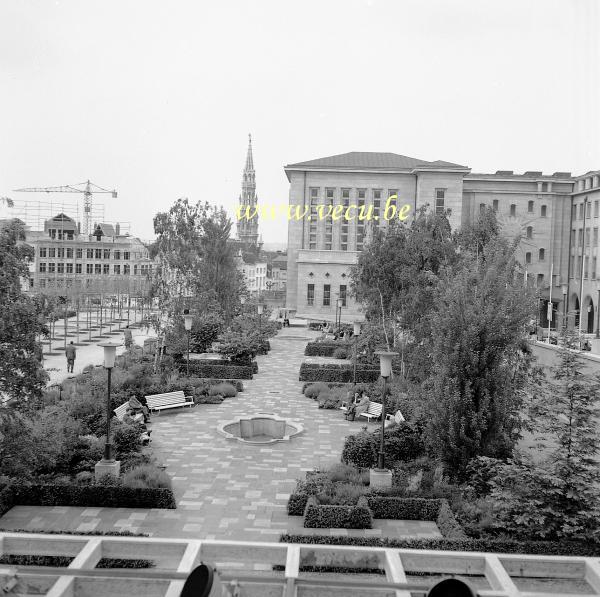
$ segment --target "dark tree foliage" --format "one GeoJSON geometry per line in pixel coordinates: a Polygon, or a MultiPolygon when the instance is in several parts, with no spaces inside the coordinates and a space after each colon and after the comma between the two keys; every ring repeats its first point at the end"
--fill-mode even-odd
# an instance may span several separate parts
{"type": "Polygon", "coordinates": [[[29,283],[29,264],[33,258],[32,248],[24,243],[24,229],[22,223],[16,219],[0,227],[0,302],[2,306],[0,318],[0,395],[14,400],[17,405],[22,406],[40,397],[47,378],[40,361],[41,348],[37,340],[37,336],[48,334],[41,314],[41,305],[34,299],[24,293],[22,285],[29,283]]]}
{"type": "Polygon", "coordinates": [[[428,383],[431,397],[429,435],[432,444],[450,472],[456,477],[462,477],[469,460],[477,456],[508,457],[518,437],[521,422],[520,411],[525,395],[532,358],[523,337],[534,305],[532,292],[515,281],[515,274],[519,267],[515,259],[516,245],[497,238],[484,247],[483,260],[467,254],[460,265],[444,276],[440,284],[432,317],[434,370],[428,383]]]}

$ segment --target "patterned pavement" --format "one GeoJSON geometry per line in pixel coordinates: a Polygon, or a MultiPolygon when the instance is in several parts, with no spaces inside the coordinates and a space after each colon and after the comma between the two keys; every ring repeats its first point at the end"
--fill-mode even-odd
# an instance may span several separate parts
{"type": "Polygon", "coordinates": [[[242,540],[275,540],[282,532],[379,536],[440,537],[435,523],[424,521],[375,521],[375,528],[367,530],[302,529],[302,517],[289,517],[286,512],[287,500],[297,481],[307,471],[323,467],[339,461],[345,436],[358,431],[365,423],[345,421],[341,412],[318,409],[317,403],[300,394],[302,383],[297,380],[306,342],[317,334],[298,327],[283,329],[271,342],[272,350],[268,355],[258,357],[259,371],[253,380],[247,381],[243,392],[219,405],[198,405],[194,408],[153,416],[152,448],[157,459],[167,465],[166,471],[171,475],[177,503],[177,510],[109,508],[37,507],[17,506],[0,519],[0,529],[101,531],[118,530],[146,533],[152,536],[242,540]],[[250,445],[228,440],[217,433],[216,426],[238,416],[260,412],[272,413],[303,423],[305,431],[287,443],[281,442],[269,445],[250,445]]]}

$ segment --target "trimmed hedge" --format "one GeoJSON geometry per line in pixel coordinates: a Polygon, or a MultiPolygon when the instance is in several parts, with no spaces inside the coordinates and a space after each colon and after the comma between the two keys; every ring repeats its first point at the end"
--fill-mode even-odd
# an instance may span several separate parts
{"type": "Polygon", "coordinates": [[[408,538],[402,539],[367,537],[363,537],[312,535],[297,535],[283,534],[280,538],[280,542],[289,543],[319,544],[330,545],[347,545],[371,547],[384,547],[404,549],[415,549],[445,551],[481,552],[505,554],[550,555],[588,557],[600,557],[600,543],[588,542],[553,541],[521,541],[506,539],[412,539],[408,538]]]}
{"type": "Polygon", "coordinates": [[[6,486],[0,489],[0,516],[2,516],[7,512],[15,505],[14,498],[14,493],[11,486],[6,486]]]}
{"type": "MultiPolygon", "coordinates": [[[[253,379],[253,367],[249,365],[206,365],[200,364],[198,365],[193,362],[190,362],[190,374],[204,378],[223,378],[246,379],[253,379]]],[[[185,371],[186,367],[185,363],[179,366],[181,371],[185,371]]]]}
{"type": "Polygon", "coordinates": [[[305,511],[307,502],[310,496],[306,493],[300,492],[298,493],[292,493],[288,500],[287,509],[288,515],[293,516],[303,516],[305,511]]]}
{"type": "Polygon", "coordinates": [[[11,485],[12,495],[12,505],[70,506],[103,507],[154,508],[175,509],[176,505],[173,493],[170,489],[162,488],[132,488],[120,486],[90,485],[89,486],[40,484],[26,485],[11,485]]]}
{"type": "MultiPolygon", "coordinates": [[[[195,364],[199,366],[249,366],[247,365],[242,365],[233,362],[225,358],[220,359],[196,359],[190,360],[190,371],[192,371],[192,365],[195,364]]],[[[253,373],[258,373],[258,364],[256,361],[252,361],[250,365],[248,365],[252,367],[253,373]]],[[[186,363],[185,359],[182,365],[185,369],[186,363]]]]}
{"type": "Polygon", "coordinates": [[[446,499],[406,498],[379,496],[365,496],[365,500],[375,519],[416,520],[434,521],[444,538],[463,539],[467,537],[456,519],[446,499]]]}
{"type": "Polygon", "coordinates": [[[372,528],[372,518],[370,510],[364,501],[359,503],[355,506],[319,505],[315,497],[310,497],[307,501],[304,516],[304,528],[332,528],[367,529],[372,528]]]}
{"type": "MultiPolygon", "coordinates": [[[[306,381],[315,382],[320,381],[327,382],[348,383],[353,381],[353,364],[328,364],[302,363],[300,367],[299,381],[306,381]]],[[[356,370],[356,379],[357,383],[372,383],[378,380],[380,373],[379,368],[362,368],[356,370]]]]}
{"type": "Polygon", "coordinates": [[[322,342],[309,342],[306,346],[304,352],[305,356],[313,356],[332,357],[335,351],[340,348],[347,350],[351,350],[351,344],[346,342],[324,341],[322,342]]]}

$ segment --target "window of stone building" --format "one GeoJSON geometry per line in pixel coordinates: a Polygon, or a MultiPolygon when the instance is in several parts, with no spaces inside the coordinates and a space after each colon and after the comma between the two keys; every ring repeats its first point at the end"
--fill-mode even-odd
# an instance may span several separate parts
{"type": "Polygon", "coordinates": [[[583,229],[578,229],[577,234],[577,246],[579,247],[583,247],[583,229]]]}
{"type": "Polygon", "coordinates": [[[533,213],[534,209],[534,201],[530,201],[532,200],[528,201],[528,213],[533,213]]]}
{"type": "Polygon", "coordinates": [[[593,245],[595,248],[598,244],[598,229],[596,226],[593,230],[593,245]]]}
{"type": "Polygon", "coordinates": [[[103,259],[110,259],[110,249],[104,249],[103,252],[103,259]]]}
{"type": "Polygon", "coordinates": [[[494,201],[493,199],[493,211],[496,212],[498,211],[499,207],[499,201],[495,199],[494,201]]]}
{"type": "Polygon", "coordinates": [[[545,257],[545,250],[544,248],[540,248],[539,251],[539,258],[538,256],[539,261],[544,261],[545,257]]]}
{"type": "Polygon", "coordinates": [[[82,272],[82,265],[81,263],[77,263],[75,266],[75,273],[77,274],[81,274],[82,272]]]}
{"type": "Polygon", "coordinates": [[[577,218],[577,205],[573,205],[572,208],[572,220],[578,219],[577,218]]]}
{"type": "Polygon", "coordinates": [[[531,264],[531,259],[532,257],[531,252],[527,252],[525,255],[525,263],[527,264],[531,264]]]}
{"type": "Polygon", "coordinates": [[[589,218],[591,217],[591,206],[592,208],[591,202],[587,202],[586,205],[586,217],[589,218]]]}
{"type": "Polygon", "coordinates": [[[90,263],[86,264],[86,273],[88,274],[92,274],[93,272],[93,264],[88,264],[90,263]]]}
{"type": "Polygon", "coordinates": [[[319,189],[317,188],[311,188],[310,191],[311,203],[315,203],[317,202],[313,200],[318,200],[319,194],[319,189]]]}
{"type": "Polygon", "coordinates": [[[530,239],[532,238],[533,234],[533,230],[532,226],[528,226],[526,229],[526,237],[530,239]]]}
{"type": "Polygon", "coordinates": [[[570,277],[573,278],[574,276],[575,263],[575,259],[573,255],[571,255],[570,258],[570,277]]]}
{"type": "Polygon", "coordinates": [[[61,262],[57,264],[57,273],[64,273],[64,263],[61,262]]]}
{"type": "Polygon", "coordinates": [[[102,250],[100,249],[95,249],[94,252],[94,258],[97,259],[101,259],[102,257],[102,250]]]}
{"type": "Polygon", "coordinates": [[[510,207],[510,216],[516,216],[516,204],[511,204],[510,207]]]}
{"type": "Polygon", "coordinates": [[[588,279],[588,275],[589,257],[587,256],[585,256],[584,261],[584,279],[588,279]]]}
{"type": "Polygon", "coordinates": [[[55,258],[56,256],[56,250],[54,247],[50,247],[48,251],[48,254],[50,258],[55,258]]]}
{"type": "Polygon", "coordinates": [[[113,266],[114,275],[115,274],[120,274],[120,266],[121,265],[117,264],[113,266]]]}
{"type": "Polygon", "coordinates": [[[41,273],[45,273],[46,271],[46,263],[42,262],[43,263],[39,263],[39,272],[41,273]]]}
{"type": "Polygon", "coordinates": [[[480,214],[482,214],[484,213],[486,208],[486,204],[484,203],[480,203],[479,208],[480,214]]]}
{"type": "Polygon", "coordinates": [[[594,216],[595,218],[599,217],[599,202],[600,201],[596,200],[594,202],[594,216]]]}
{"type": "Polygon", "coordinates": [[[101,264],[94,264],[94,273],[97,274],[101,274],[102,272],[102,268],[101,264]]]}
{"type": "Polygon", "coordinates": [[[438,188],[439,189],[435,189],[435,214],[443,214],[445,210],[445,193],[446,189],[442,189],[438,188]]]}
{"type": "Polygon", "coordinates": [[[541,217],[547,217],[547,207],[546,205],[542,205],[541,208],[541,217]]]}
{"type": "Polygon", "coordinates": [[[348,203],[347,202],[346,200],[350,201],[349,200],[350,196],[350,189],[342,189],[342,199],[344,200],[344,204],[348,203]]]}
{"type": "Polygon", "coordinates": [[[537,276],[537,286],[539,287],[543,286],[544,278],[544,274],[538,273],[537,276]]]}
{"type": "Polygon", "coordinates": [[[541,189],[542,192],[548,192],[549,189],[548,182],[542,182],[541,189]]]}
{"type": "Polygon", "coordinates": [[[345,285],[340,285],[339,290],[339,297],[341,301],[341,306],[346,307],[347,305],[347,286],[345,285]]]}
{"type": "Polygon", "coordinates": [[[65,252],[64,247],[59,247],[57,250],[57,257],[60,258],[64,258],[65,252]]]}
{"type": "Polygon", "coordinates": [[[329,284],[325,284],[323,288],[323,306],[330,306],[331,296],[331,285],[329,284]]]}
{"type": "Polygon", "coordinates": [[[47,255],[47,248],[43,247],[40,247],[39,250],[39,256],[42,257],[46,257],[47,255]]]}
{"type": "MultiPolygon", "coordinates": [[[[364,201],[366,197],[366,190],[364,189],[359,189],[358,192],[358,197],[359,201],[361,198],[363,200],[362,203],[364,206],[364,201]]],[[[359,202],[360,205],[360,201],[359,202]]]]}
{"type": "Polygon", "coordinates": [[[592,260],[592,266],[591,277],[592,279],[596,279],[597,261],[597,257],[593,257],[592,260]]]}
{"type": "Polygon", "coordinates": [[[94,250],[89,248],[87,249],[86,250],[86,255],[87,259],[92,259],[94,255],[94,250]]]}
{"type": "Polygon", "coordinates": [[[124,251],[123,254],[123,259],[125,260],[129,260],[130,258],[130,252],[126,251],[124,251]]]}
{"type": "Polygon", "coordinates": [[[307,287],[307,305],[311,306],[314,305],[314,284],[308,284],[307,287]]]}
{"type": "Polygon", "coordinates": [[[578,256],[577,258],[576,277],[579,278],[581,274],[582,262],[582,256],[578,256]]]}
{"type": "Polygon", "coordinates": [[[73,272],[73,263],[67,263],[66,266],[66,273],[68,274],[72,274],[73,272]]]}
{"type": "Polygon", "coordinates": [[[108,275],[110,272],[110,268],[109,264],[103,264],[103,273],[104,275],[108,275]]]}
{"type": "Polygon", "coordinates": [[[590,246],[590,228],[586,228],[585,231],[585,246],[588,247],[590,246]]]}
{"type": "Polygon", "coordinates": [[[584,217],[584,204],[582,203],[580,204],[579,205],[579,219],[581,219],[581,221],[584,217]]]}
{"type": "Polygon", "coordinates": [[[55,263],[48,263],[48,272],[51,273],[55,273],[55,263]]]}
{"type": "Polygon", "coordinates": [[[69,247],[66,250],[66,257],[72,259],[73,257],[73,248],[69,247]]]}

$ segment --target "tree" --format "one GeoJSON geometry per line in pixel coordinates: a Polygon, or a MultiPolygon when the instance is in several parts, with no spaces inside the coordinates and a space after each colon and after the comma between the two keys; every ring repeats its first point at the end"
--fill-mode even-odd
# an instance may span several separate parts
{"type": "Polygon", "coordinates": [[[460,265],[445,274],[439,286],[431,319],[433,333],[432,356],[435,368],[427,385],[431,397],[429,411],[429,437],[431,445],[444,462],[449,473],[460,479],[464,474],[468,461],[477,456],[509,457],[518,438],[521,421],[520,409],[524,401],[532,359],[524,338],[526,327],[534,308],[533,293],[515,281],[518,265],[515,259],[516,244],[497,238],[485,246],[482,260],[471,254],[464,257],[460,265]]]}
{"type": "Polygon", "coordinates": [[[48,330],[40,313],[40,307],[35,300],[23,292],[22,283],[29,284],[29,263],[33,260],[32,248],[24,243],[24,227],[18,220],[14,220],[0,227],[0,302],[2,306],[0,318],[0,393],[15,400],[21,406],[40,397],[47,378],[40,361],[41,349],[37,341],[38,336],[47,334],[48,330]]]}
{"type": "Polygon", "coordinates": [[[462,227],[455,235],[455,240],[461,249],[468,251],[475,255],[476,259],[483,258],[485,254],[485,248],[494,240],[498,238],[500,230],[494,210],[487,206],[480,214],[478,218],[462,227]]]}
{"type": "Polygon", "coordinates": [[[492,493],[498,526],[530,537],[543,538],[600,538],[600,500],[598,460],[600,449],[597,427],[600,411],[600,377],[583,374],[584,365],[580,355],[571,349],[575,346],[574,337],[565,337],[566,347],[560,349],[560,361],[552,370],[552,376],[544,381],[539,391],[534,395],[529,412],[534,431],[538,434],[538,446],[544,456],[540,461],[518,457],[500,469],[492,482],[492,493]]]}

